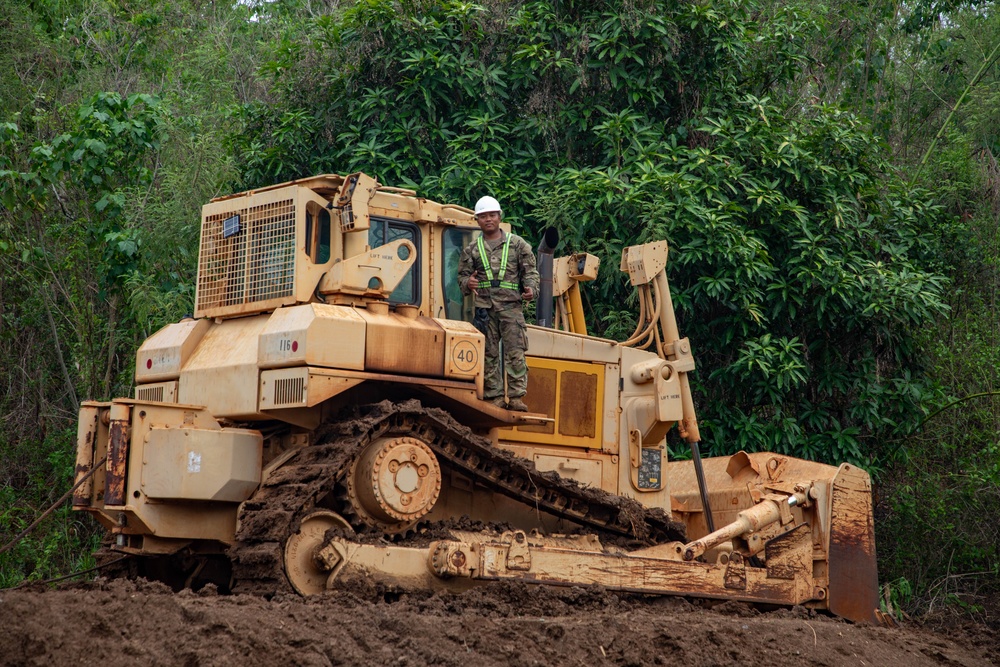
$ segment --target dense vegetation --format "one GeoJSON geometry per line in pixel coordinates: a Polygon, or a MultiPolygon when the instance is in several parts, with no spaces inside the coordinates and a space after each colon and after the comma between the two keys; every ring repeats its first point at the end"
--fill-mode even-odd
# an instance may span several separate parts
{"type": "MultiPolygon", "coordinates": [[[[191,310],[199,206],[213,195],[317,173],[363,170],[390,184],[416,187],[423,195],[467,204],[486,191],[503,201],[508,219],[529,239],[549,224],[559,227],[566,249],[599,255],[606,270],[587,295],[591,323],[609,337],[630,333],[636,310],[616,267],[623,246],[665,237],[671,244],[670,276],[683,332],[693,340],[699,364],[694,383],[707,447],[712,454],[769,449],[823,461],[857,462],[875,475],[881,575],[891,604],[914,611],[943,599],[975,611],[1000,585],[998,405],[992,380],[998,360],[998,243],[1000,127],[1000,18],[992,2],[830,3],[717,0],[683,4],[649,0],[462,3],[444,0],[203,3],[199,1],[0,0],[0,373],[7,390],[0,399],[0,539],[7,540],[69,487],[78,401],[128,393],[134,348],[149,332],[191,310]]],[[[0,586],[66,572],[86,564],[93,528],[61,509],[39,531],[0,557],[0,586]]]]}

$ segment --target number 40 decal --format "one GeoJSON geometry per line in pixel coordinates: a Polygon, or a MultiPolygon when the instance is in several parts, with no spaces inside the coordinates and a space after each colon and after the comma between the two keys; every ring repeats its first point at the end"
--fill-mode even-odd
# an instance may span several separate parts
{"type": "Polygon", "coordinates": [[[469,372],[473,370],[479,362],[479,352],[473,343],[467,340],[461,340],[455,346],[452,351],[452,362],[455,368],[463,372],[469,372]]]}

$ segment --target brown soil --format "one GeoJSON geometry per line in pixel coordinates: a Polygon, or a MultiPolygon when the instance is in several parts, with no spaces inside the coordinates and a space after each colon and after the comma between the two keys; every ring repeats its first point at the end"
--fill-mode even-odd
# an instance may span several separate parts
{"type": "Polygon", "coordinates": [[[713,605],[676,598],[641,598],[590,588],[556,589],[497,583],[459,595],[407,595],[391,601],[371,593],[333,592],[307,599],[286,595],[268,601],[258,597],[218,595],[213,588],[175,594],[161,584],[102,579],[56,589],[0,590],[0,664],[5,665],[380,665],[824,665],[828,666],[887,665],[1000,665],[1000,635],[995,628],[962,624],[933,629],[912,624],[891,629],[850,623],[797,608],[764,613],[743,604],[728,602],[713,605]]]}

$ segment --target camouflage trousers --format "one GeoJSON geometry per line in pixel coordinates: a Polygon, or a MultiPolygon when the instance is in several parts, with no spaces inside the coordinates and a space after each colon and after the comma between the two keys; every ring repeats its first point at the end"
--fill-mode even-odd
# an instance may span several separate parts
{"type": "Polygon", "coordinates": [[[527,330],[521,307],[505,310],[488,309],[489,316],[486,334],[484,366],[484,398],[488,400],[504,396],[504,373],[506,377],[508,399],[523,397],[527,390],[527,368],[525,360],[525,352],[527,348],[527,330]],[[503,366],[501,370],[500,357],[501,341],[503,349],[503,366]]]}

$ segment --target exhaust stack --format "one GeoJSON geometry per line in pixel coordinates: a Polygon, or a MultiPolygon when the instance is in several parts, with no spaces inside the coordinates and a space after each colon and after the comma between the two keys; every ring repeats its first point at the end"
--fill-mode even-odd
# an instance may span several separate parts
{"type": "Polygon", "coordinates": [[[558,231],[552,227],[548,227],[543,231],[541,240],[538,249],[538,268],[540,279],[540,285],[536,313],[536,321],[537,325],[550,328],[553,326],[553,255],[559,241],[558,231]]]}

